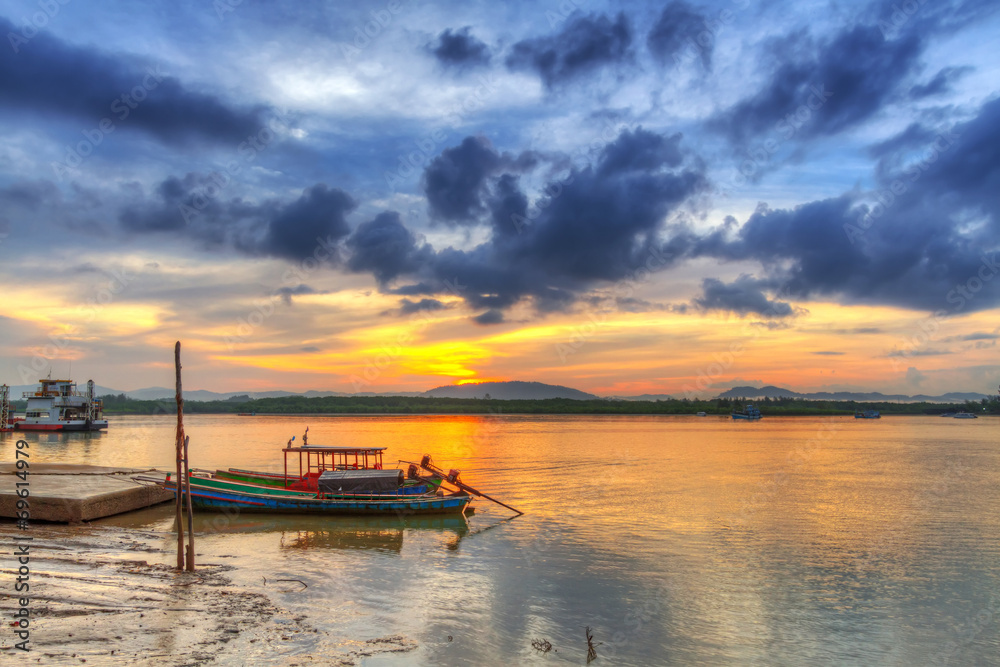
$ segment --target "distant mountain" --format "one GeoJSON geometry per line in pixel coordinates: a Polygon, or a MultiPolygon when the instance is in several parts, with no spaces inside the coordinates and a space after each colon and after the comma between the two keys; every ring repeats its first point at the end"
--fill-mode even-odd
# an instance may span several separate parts
{"type": "Polygon", "coordinates": [[[639,395],[618,395],[605,397],[606,399],[611,400],[634,401],[661,401],[672,400],[672,396],[665,394],[643,394],[639,395]]]}
{"type": "Polygon", "coordinates": [[[717,398],[751,398],[755,399],[767,397],[768,398],[794,398],[803,397],[799,393],[786,389],[773,386],[767,386],[759,388],[748,386],[737,386],[719,395],[717,398]]]}
{"type": "MultiPolygon", "coordinates": [[[[298,396],[309,398],[339,396],[423,396],[425,392],[361,392],[355,393],[332,391],[312,390],[297,392],[278,390],[259,392],[246,391],[216,392],[205,390],[184,390],[184,399],[191,401],[225,401],[237,396],[247,396],[252,399],[275,398],[298,396]]],[[[156,387],[145,388],[131,391],[123,391],[98,387],[97,395],[115,394],[124,394],[128,397],[135,400],[172,400],[175,395],[175,389],[156,387]]]]}
{"type": "Polygon", "coordinates": [[[985,394],[966,392],[950,392],[939,396],[894,394],[888,395],[877,392],[821,392],[801,393],[774,386],[767,386],[759,388],[748,386],[738,386],[720,394],[716,398],[734,399],[741,398],[757,400],[763,398],[799,398],[809,400],[876,402],[889,402],[893,401],[904,402],[959,403],[963,403],[970,400],[975,401],[991,397],[985,394]]]}
{"type": "Polygon", "coordinates": [[[560,385],[552,385],[536,382],[511,381],[507,382],[486,382],[471,384],[441,386],[423,393],[422,396],[437,398],[483,398],[488,394],[491,399],[504,400],[540,400],[556,398],[562,398],[578,400],[596,400],[598,396],[560,385]]]}

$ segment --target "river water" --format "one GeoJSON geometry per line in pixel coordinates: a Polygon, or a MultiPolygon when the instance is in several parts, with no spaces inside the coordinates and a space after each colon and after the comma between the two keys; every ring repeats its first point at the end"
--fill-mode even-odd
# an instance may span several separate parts
{"type": "MultiPolygon", "coordinates": [[[[417,460],[426,452],[443,468],[459,468],[466,482],[526,512],[512,521],[507,510],[479,499],[470,519],[333,519],[252,515],[199,514],[197,545],[202,560],[227,558],[236,584],[260,588],[262,578],[303,580],[267,589],[278,605],[304,617],[321,632],[296,635],[281,656],[254,655],[248,643],[239,661],[288,663],[298,656],[332,664],[366,640],[393,636],[411,650],[359,658],[365,665],[477,665],[586,662],[585,626],[592,629],[597,654],[605,665],[671,664],[996,664],[1000,647],[1000,419],[957,420],[934,417],[887,417],[877,421],[810,417],[766,418],[759,423],[681,416],[375,416],[248,417],[195,415],[186,417],[193,466],[281,470],[283,444],[309,426],[310,444],[387,446],[386,461],[417,460]],[[553,645],[546,655],[532,648],[533,639],[553,645]]],[[[34,461],[173,468],[172,417],[113,417],[109,432],[98,434],[28,434],[34,461]]],[[[167,505],[98,522],[164,533],[164,552],[169,554],[172,507],[167,505]]],[[[3,434],[1,460],[13,460],[14,435],[3,434]]]]}

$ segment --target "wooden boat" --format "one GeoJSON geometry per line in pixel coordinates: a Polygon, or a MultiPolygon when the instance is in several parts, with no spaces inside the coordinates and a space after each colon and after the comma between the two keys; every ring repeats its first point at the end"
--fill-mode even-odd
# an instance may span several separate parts
{"type": "Polygon", "coordinates": [[[733,420],[760,420],[762,417],[761,411],[752,404],[747,404],[742,412],[732,412],[731,415],[733,420]]]}
{"type": "MultiPolygon", "coordinates": [[[[405,473],[399,468],[383,468],[383,447],[367,448],[309,445],[305,435],[301,446],[293,446],[294,437],[283,450],[284,473],[261,472],[234,468],[225,471],[189,470],[181,485],[184,494],[184,482],[189,482],[192,506],[200,509],[284,513],[339,515],[366,515],[463,514],[469,507],[474,495],[482,495],[460,482],[458,470],[444,475],[430,463],[430,457],[425,456],[421,464],[411,464],[405,473]],[[447,491],[441,488],[444,480],[457,487],[457,491],[447,491]],[[425,463],[429,476],[420,475],[419,470],[425,463]]],[[[142,476],[132,478],[139,482],[157,485],[176,494],[178,485],[175,475],[167,475],[165,479],[142,476]]]]}
{"type": "Polygon", "coordinates": [[[880,413],[876,410],[871,409],[863,411],[856,410],[854,416],[857,419],[880,419],[880,413]]]}
{"type": "MultiPolygon", "coordinates": [[[[282,451],[284,456],[284,470],[282,474],[233,468],[214,471],[191,469],[181,481],[181,493],[187,493],[183,487],[189,482],[192,506],[204,509],[252,511],[258,512],[338,515],[368,515],[461,514],[472,510],[470,504],[475,496],[486,498],[520,514],[521,512],[463,483],[457,470],[444,471],[431,463],[430,456],[425,455],[419,463],[410,463],[407,470],[383,467],[383,447],[366,448],[309,445],[307,433],[301,446],[293,446],[294,436],[282,451]],[[445,490],[445,483],[458,490],[445,490]]],[[[136,482],[157,485],[176,494],[178,485],[172,474],[165,477],[134,476],[136,482]]]]}
{"type": "MultiPolygon", "coordinates": [[[[474,498],[463,491],[440,495],[432,492],[420,494],[338,494],[314,493],[201,478],[190,475],[192,505],[199,509],[281,513],[343,515],[376,515],[385,514],[403,516],[418,514],[462,514],[474,498]]],[[[166,489],[176,494],[176,483],[169,477],[161,485],[166,489]]]]}

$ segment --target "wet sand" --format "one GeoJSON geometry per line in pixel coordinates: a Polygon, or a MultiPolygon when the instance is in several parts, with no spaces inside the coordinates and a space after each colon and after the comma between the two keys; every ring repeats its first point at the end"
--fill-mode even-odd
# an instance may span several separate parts
{"type": "Polygon", "coordinates": [[[267,594],[297,591],[302,585],[292,582],[261,581],[258,588],[235,585],[226,573],[234,570],[222,557],[206,556],[193,573],[175,571],[176,552],[163,548],[174,535],[109,526],[34,524],[26,531],[18,531],[13,522],[0,522],[1,563],[0,598],[5,626],[0,634],[0,656],[12,655],[45,664],[125,664],[148,665],[249,664],[280,663],[284,665],[328,664],[353,665],[363,658],[384,653],[408,652],[417,647],[413,641],[397,635],[360,642],[331,637],[311,625],[306,615],[294,616],[277,605],[267,594]],[[30,536],[31,653],[25,654],[12,646],[19,640],[9,626],[10,615],[17,606],[19,594],[14,589],[17,565],[12,555],[15,535],[30,536]]]}

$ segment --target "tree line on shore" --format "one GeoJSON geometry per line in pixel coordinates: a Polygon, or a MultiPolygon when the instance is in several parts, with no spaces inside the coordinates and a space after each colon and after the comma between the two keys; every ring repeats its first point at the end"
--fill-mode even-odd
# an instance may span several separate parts
{"type": "MultiPolygon", "coordinates": [[[[650,401],[550,399],[538,400],[505,400],[395,396],[338,396],[309,398],[298,396],[252,399],[248,396],[236,396],[227,400],[211,401],[184,401],[185,413],[201,414],[436,414],[691,414],[702,412],[711,415],[727,415],[742,408],[747,403],[753,402],[766,415],[849,415],[858,410],[874,409],[885,415],[917,415],[964,411],[979,414],[1000,414],[1000,399],[995,398],[961,404],[834,401],[819,401],[796,398],[767,398],[756,401],[745,399],[673,399],[650,401]]],[[[152,400],[136,400],[120,394],[102,397],[106,414],[133,414],[144,415],[176,413],[176,405],[174,399],[152,400]]]]}

